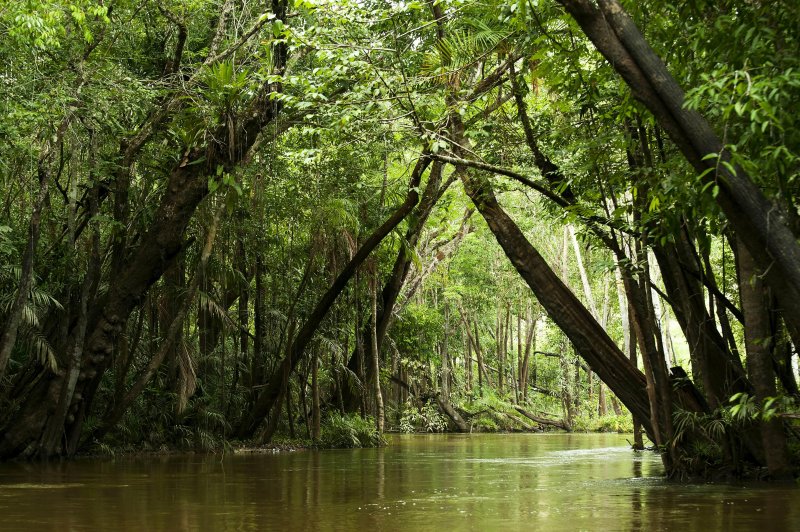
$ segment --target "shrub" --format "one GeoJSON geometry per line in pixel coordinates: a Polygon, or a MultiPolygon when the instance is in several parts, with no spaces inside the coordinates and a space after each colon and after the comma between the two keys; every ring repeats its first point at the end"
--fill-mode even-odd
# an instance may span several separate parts
{"type": "Polygon", "coordinates": [[[374,419],[370,417],[363,419],[356,414],[343,415],[333,412],[325,421],[321,429],[321,434],[317,445],[322,448],[347,448],[374,447],[386,444],[383,436],[378,433],[375,427],[374,419]]]}
{"type": "Polygon", "coordinates": [[[631,415],[617,415],[612,413],[601,417],[589,417],[585,414],[576,417],[573,421],[572,427],[575,432],[608,432],[629,433],[633,432],[633,425],[631,415]]]}
{"type": "Polygon", "coordinates": [[[410,401],[405,403],[401,414],[400,425],[400,430],[405,433],[420,432],[444,432],[447,428],[447,420],[439,412],[437,406],[432,403],[427,403],[421,408],[415,408],[410,401]]]}

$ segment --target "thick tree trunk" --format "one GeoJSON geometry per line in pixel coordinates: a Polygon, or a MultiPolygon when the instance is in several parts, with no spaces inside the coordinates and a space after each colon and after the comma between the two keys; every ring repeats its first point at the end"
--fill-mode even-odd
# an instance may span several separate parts
{"type": "Polygon", "coordinates": [[[222,209],[218,209],[207,232],[196,271],[188,287],[184,299],[170,323],[166,334],[159,348],[143,371],[128,391],[117,404],[106,413],[100,426],[96,428],[86,440],[87,444],[102,437],[116,425],[136,398],[140,395],[159,368],[169,353],[173,350],[186,318],[197,294],[199,284],[208,263],[222,213],[222,209]]]}
{"type": "Polygon", "coordinates": [[[437,394],[436,399],[438,405],[441,411],[452,421],[458,432],[469,432],[469,427],[467,424],[459,414],[448,401],[441,397],[441,395],[437,394]]]}
{"type": "Polygon", "coordinates": [[[81,291],[77,320],[72,332],[68,346],[69,357],[58,402],[54,412],[46,422],[41,440],[35,454],[42,457],[47,457],[60,454],[67,450],[67,442],[63,440],[63,429],[65,422],[71,421],[68,417],[73,415],[69,411],[80,371],[80,364],[88,321],[88,305],[96,290],[100,274],[101,259],[99,250],[100,244],[99,231],[96,226],[92,232],[90,260],[81,291]]]}
{"type": "MultiPolygon", "coordinates": [[[[771,326],[769,312],[769,297],[756,264],[745,246],[739,247],[739,273],[740,295],[745,321],[745,339],[748,374],[755,390],[755,399],[758,405],[763,405],[765,400],[776,395],[775,375],[772,370],[772,359],[771,352],[775,345],[775,332],[771,326]]],[[[766,421],[761,421],[761,435],[767,467],[772,476],[791,479],[791,467],[786,444],[786,437],[781,420],[776,418],[766,421]]]]}
{"type": "MultiPolygon", "coordinates": [[[[207,180],[198,178],[197,165],[179,167],[172,174],[167,190],[150,229],[142,238],[142,243],[128,266],[112,284],[106,297],[106,302],[96,319],[87,340],[75,395],[80,394],[79,402],[90,403],[102,374],[108,366],[115,342],[132,310],[138,305],[151,285],[160,277],[183,246],[183,236],[185,228],[192,216],[197,205],[207,193],[207,180]]],[[[13,421],[7,426],[0,443],[0,457],[10,457],[22,451],[31,440],[36,439],[46,415],[39,413],[50,406],[33,395],[24,405],[13,421]]],[[[86,409],[82,405],[69,432],[79,431],[86,409]]],[[[44,382],[60,387],[59,381],[48,379],[44,382]]],[[[53,397],[56,391],[44,393],[53,397]]]]}
{"type": "MultiPolygon", "coordinates": [[[[109,366],[116,343],[132,311],[140,305],[150,287],[160,278],[186,244],[184,240],[185,231],[198,206],[208,193],[208,177],[220,169],[232,172],[265,125],[272,121],[279,108],[279,102],[270,99],[270,95],[280,87],[265,83],[252,102],[236,131],[229,131],[227,125],[210,136],[215,139],[229,139],[230,145],[220,145],[215,140],[186,152],[170,174],[158,208],[151,224],[141,237],[139,245],[112,281],[105,299],[90,315],[86,344],[71,407],[75,412],[74,422],[65,426],[68,441],[77,441],[104,372],[109,366]]],[[[39,438],[47,412],[52,408],[61,385],[60,380],[46,374],[12,419],[3,429],[0,438],[0,458],[14,457],[39,438]]],[[[280,69],[286,60],[283,56],[276,63],[280,69]]]]}
{"type": "Polygon", "coordinates": [[[729,171],[730,156],[723,148],[722,142],[702,116],[684,106],[685,99],[683,91],[626,13],[617,0],[599,0],[596,5],[592,0],[559,0],[590,39],[632,90],[634,96],[652,112],[658,122],[698,172],[707,174],[705,179],[719,186],[717,201],[733,228],[764,274],[766,282],[776,294],[787,326],[796,339],[800,334],[800,248],[788,224],[786,214],[780,206],[773,205],[758,188],[742,168],[729,171]],[[707,158],[711,153],[718,157],[707,158]]]}
{"type": "Polygon", "coordinates": [[[653,249],[661,270],[663,282],[672,304],[674,313],[689,344],[693,376],[696,381],[701,382],[712,409],[726,402],[731,395],[738,392],[751,393],[752,389],[741,369],[741,365],[730,352],[727,345],[715,325],[713,318],[709,316],[703,301],[703,294],[698,282],[693,276],[685,274],[680,263],[686,264],[687,253],[685,251],[686,242],[682,239],[667,249],[657,245],[653,249]]]}
{"type": "Polygon", "coordinates": [[[550,268],[540,254],[528,241],[516,225],[499,205],[487,180],[463,173],[462,181],[467,192],[514,266],[530,287],[550,317],[568,337],[578,352],[603,381],[607,383],[629,410],[643,420],[646,428],[651,435],[653,429],[650,423],[650,409],[645,391],[646,385],[644,376],[634,368],[589,312],[550,268]]]}

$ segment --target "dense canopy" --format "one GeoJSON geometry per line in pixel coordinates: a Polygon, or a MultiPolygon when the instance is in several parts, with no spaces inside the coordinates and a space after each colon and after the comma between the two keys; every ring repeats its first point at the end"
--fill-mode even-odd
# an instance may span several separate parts
{"type": "Polygon", "coordinates": [[[423,1],[31,0],[0,5],[0,140],[0,459],[44,457],[99,450],[174,447],[212,450],[234,441],[262,443],[288,436],[327,446],[379,444],[383,430],[635,430],[641,448],[640,428],[661,453],[668,475],[792,475],[798,468],[797,347],[800,341],[800,130],[796,105],[800,99],[800,5],[796,2],[549,0],[423,1]]]}

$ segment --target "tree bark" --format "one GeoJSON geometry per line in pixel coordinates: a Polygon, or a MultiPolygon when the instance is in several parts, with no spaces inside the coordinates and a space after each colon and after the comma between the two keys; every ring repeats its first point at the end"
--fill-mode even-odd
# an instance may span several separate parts
{"type": "Polygon", "coordinates": [[[199,288],[199,284],[208,263],[222,213],[222,208],[218,208],[208,229],[195,274],[191,280],[181,305],[168,327],[167,333],[158,349],[144,370],[121,400],[111,409],[105,415],[100,426],[92,432],[86,440],[87,444],[100,438],[113,428],[119,421],[136,398],[140,395],[174,346],[199,288]]]}
{"type": "Polygon", "coordinates": [[[378,434],[384,433],[384,406],[380,383],[380,358],[377,329],[378,323],[377,288],[378,282],[376,269],[371,278],[371,320],[372,328],[370,352],[371,353],[372,377],[373,393],[375,405],[375,421],[378,434]]]}
{"type": "Polygon", "coordinates": [[[787,326],[796,339],[800,334],[800,248],[790,228],[783,208],[770,202],[743,169],[731,167],[730,158],[719,138],[700,114],[684,107],[685,97],[683,91],[668,71],[662,60],[654,52],[617,0],[598,0],[597,4],[589,0],[559,0],[589,38],[631,89],[635,97],[647,107],[693,167],[719,188],[716,200],[739,237],[765,275],[765,281],[776,294],[787,326]],[[711,153],[717,157],[706,158],[711,153]]]}
{"type": "Polygon", "coordinates": [[[28,237],[25,249],[23,253],[19,287],[16,295],[9,310],[7,318],[0,333],[0,381],[2,379],[14,348],[25,305],[28,300],[33,282],[35,257],[39,241],[42,211],[47,197],[50,179],[49,170],[47,166],[50,158],[47,154],[49,148],[45,148],[44,152],[38,164],[39,189],[36,198],[28,229],[28,237]]]}
{"type": "MultiPolygon", "coordinates": [[[[412,261],[410,252],[405,246],[411,248],[415,247],[427,220],[436,203],[449,185],[450,181],[442,185],[441,181],[442,173],[442,164],[436,163],[432,166],[426,186],[419,204],[415,209],[414,214],[405,235],[405,245],[399,251],[394,263],[392,271],[385,283],[381,292],[381,303],[379,307],[377,332],[378,336],[378,346],[382,346],[398,297],[407,278],[412,261]]],[[[343,399],[348,410],[356,409],[357,399],[350,389],[346,387],[342,391],[343,399]]],[[[351,371],[358,373],[358,354],[355,348],[348,361],[347,367],[351,371]]],[[[361,334],[371,342],[371,327],[365,327],[361,334]]],[[[430,161],[424,158],[423,164],[427,166],[430,161]]],[[[371,368],[367,377],[371,378],[371,368]]]]}
{"type": "Polygon", "coordinates": [[[649,405],[644,391],[646,386],[644,376],[633,367],[588,311],[550,268],[540,254],[528,241],[516,225],[500,206],[488,181],[462,172],[462,179],[465,189],[516,269],[527,283],[551,318],[568,337],[578,352],[603,381],[609,385],[630,411],[642,419],[648,432],[652,434],[653,429],[649,422],[650,416],[649,405]]]}
{"type": "MultiPolygon", "coordinates": [[[[758,405],[763,406],[766,399],[776,396],[775,376],[772,370],[772,357],[771,352],[775,346],[775,332],[771,326],[769,312],[769,298],[768,291],[761,278],[761,273],[746,247],[742,244],[739,249],[739,273],[740,295],[745,321],[745,343],[748,374],[755,390],[755,399],[758,405]]],[[[771,476],[778,478],[791,479],[791,466],[787,449],[786,437],[781,419],[776,418],[760,421],[761,435],[767,467],[771,476]]]]}
{"type": "Polygon", "coordinates": [[[319,373],[319,355],[315,350],[312,363],[312,438],[314,441],[319,440],[321,434],[320,405],[320,393],[318,371],[319,373]]]}
{"type": "MultiPolygon", "coordinates": [[[[269,82],[263,83],[233,131],[226,125],[208,135],[212,139],[228,139],[224,141],[211,140],[206,144],[186,151],[171,171],[153,221],[141,237],[139,246],[121,266],[110,286],[104,301],[90,313],[90,324],[78,379],[71,407],[76,410],[74,422],[65,426],[68,441],[77,441],[104,372],[109,366],[116,343],[132,311],[138,307],[151,286],[158,280],[185,246],[185,231],[198,206],[208,193],[208,176],[220,170],[232,172],[255,141],[259,133],[278,113],[281,103],[270,96],[281,87],[269,82]]],[[[21,452],[40,436],[47,411],[57,399],[60,381],[47,374],[39,382],[14,417],[3,429],[0,438],[0,458],[10,458],[21,452]]],[[[275,66],[279,72],[285,67],[286,44],[275,45],[275,66]]],[[[277,0],[272,4],[279,19],[285,17],[285,2],[277,0]]]]}

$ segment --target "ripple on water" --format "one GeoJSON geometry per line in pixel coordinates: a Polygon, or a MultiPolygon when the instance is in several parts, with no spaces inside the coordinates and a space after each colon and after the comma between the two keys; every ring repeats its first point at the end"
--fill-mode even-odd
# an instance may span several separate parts
{"type": "Polygon", "coordinates": [[[77,483],[63,483],[57,484],[35,483],[18,483],[16,484],[8,484],[0,485],[0,490],[7,489],[65,489],[70,488],[83,487],[85,484],[77,483]]]}

